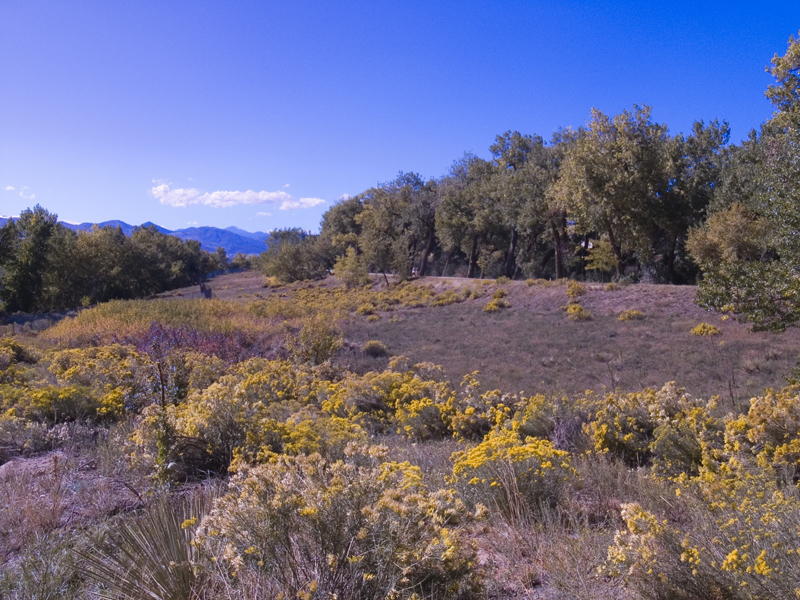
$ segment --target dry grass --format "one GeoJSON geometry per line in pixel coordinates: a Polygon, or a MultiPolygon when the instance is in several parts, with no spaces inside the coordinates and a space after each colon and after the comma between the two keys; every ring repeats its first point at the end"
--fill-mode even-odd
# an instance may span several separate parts
{"type": "MultiPolygon", "coordinates": [[[[601,286],[590,286],[580,302],[592,315],[592,321],[569,321],[560,309],[566,302],[565,287],[526,286],[522,281],[505,285],[511,308],[493,313],[483,312],[484,298],[441,307],[402,310],[401,320],[355,321],[345,334],[356,345],[370,339],[382,340],[395,354],[405,354],[414,362],[430,361],[442,365],[455,383],[464,374],[478,369],[483,386],[509,391],[578,393],[588,389],[615,388],[631,391],[675,380],[691,394],[703,398],[721,394],[725,403],[741,404],[764,389],[784,385],[784,378],[796,361],[800,330],[791,330],[781,335],[749,332],[745,325],[709,314],[694,304],[695,287],[643,285],[628,286],[616,291],[607,291],[601,286]],[[723,333],[710,339],[690,335],[691,328],[703,320],[713,322],[723,333]],[[618,321],[622,310],[638,310],[647,315],[646,320],[618,321]]],[[[471,284],[449,278],[450,285],[463,286],[471,284]]]]}
{"type": "MultiPolygon", "coordinates": [[[[507,391],[580,393],[588,389],[617,388],[628,392],[674,380],[696,397],[720,395],[727,406],[740,405],[769,387],[781,387],[791,367],[795,365],[800,344],[800,329],[780,334],[748,332],[747,326],[706,312],[694,304],[694,286],[630,285],[609,291],[603,284],[584,284],[580,302],[593,317],[590,321],[569,321],[561,309],[569,299],[566,283],[513,281],[500,286],[495,281],[429,277],[418,281],[438,292],[480,290],[482,296],[443,306],[408,308],[400,307],[370,322],[364,317],[352,318],[345,332],[347,342],[338,359],[356,372],[385,368],[385,359],[362,358],[357,350],[368,340],[381,340],[394,356],[404,354],[414,361],[441,364],[455,384],[465,374],[478,369],[482,386],[507,391]],[[502,286],[511,307],[498,312],[483,312],[487,299],[502,286]],[[723,334],[706,338],[690,335],[691,329],[704,320],[719,328],[723,334]],[[620,312],[638,310],[648,317],[643,320],[619,321],[620,312]]],[[[314,286],[332,289],[339,285],[335,279],[264,288],[264,278],[253,271],[217,277],[210,282],[215,298],[245,301],[273,296],[290,298],[293,292],[314,286]]],[[[186,297],[198,291],[196,287],[170,292],[174,297],[186,297]]],[[[380,277],[372,283],[377,290],[385,287],[380,277]]]]}
{"type": "Polygon", "coordinates": [[[113,513],[137,506],[140,502],[134,491],[128,488],[123,481],[107,477],[98,472],[96,462],[86,455],[81,456],[67,452],[54,452],[36,458],[16,460],[0,465],[0,565],[10,553],[17,551],[31,540],[62,528],[75,527],[102,519],[113,513]]]}

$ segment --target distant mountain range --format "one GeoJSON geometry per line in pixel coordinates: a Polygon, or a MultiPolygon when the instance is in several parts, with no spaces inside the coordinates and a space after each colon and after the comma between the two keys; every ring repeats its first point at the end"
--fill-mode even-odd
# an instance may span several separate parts
{"type": "MultiPolygon", "coordinates": [[[[234,226],[223,229],[208,226],[169,230],[148,221],[141,226],[154,226],[162,233],[175,236],[184,240],[195,240],[200,242],[203,249],[213,253],[218,247],[223,247],[230,258],[237,253],[252,254],[259,254],[267,249],[264,242],[268,237],[270,233],[260,232],[248,232],[234,226]]],[[[131,235],[135,227],[117,219],[96,224],[101,227],[109,226],[114,227],[120,227],[125,235],[131,235]]],[[[89,231],[95,224],[91,223],[75,224],[61,221],[60,223],[66,227],[78,231],[89,231]]],[[[9,217],[0,216],[0,226],[6,223],[9,217]]]]}

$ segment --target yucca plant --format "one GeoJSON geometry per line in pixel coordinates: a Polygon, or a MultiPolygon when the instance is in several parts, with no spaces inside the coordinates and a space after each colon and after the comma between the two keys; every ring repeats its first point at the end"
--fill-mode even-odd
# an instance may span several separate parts
{"type": "Polygon", "coordinates": [[[199,577],[195,569],[196,550],[191,543],[196,526],[205,514],[206,499],[202,493],[185,500],[172,504],[167,500],[161,500],[142,514],[130,520],[120,522],[116,528],[97,540],[91,549],[80,555],[83,564],[79,567],[82,574],[99,584],[95,593],[97,597],[118,600],[189,600],[198,597],[199,577]]]}

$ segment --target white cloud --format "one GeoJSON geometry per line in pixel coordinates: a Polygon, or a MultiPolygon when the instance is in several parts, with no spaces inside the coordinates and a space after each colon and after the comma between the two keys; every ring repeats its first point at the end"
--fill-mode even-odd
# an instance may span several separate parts
{"type": "Polygon", "coordinates": [[[351,194],[345,193],[338,199],[341,201],[345,201],[351,198],[353,196],[349,195],[351,194]]]}
{"type": "Polygon", "coordinates": [[[186,223],[188,224],[186,225],[195,226],[196,226],[200,223],[197,221],[190,221],[186,223]]]}
{"type": "Polygon", "coordinates": [[[14,191],[15,189],[14,187],[9,185],[4,188],[7,191],[14,191]]]}
{"type": "Polygon", "coordinates": [[[262,191],[256,192],[252,190],[243,191],[225,191],[203,192],[195,188],[173,188],[170,183],[163,180],[152,180],[156,185],[150,189],[150,195],[159,200],[161,204],[177,207],[187,207],[193,205],[202,205],[217,208],[226,208],[242,204],[252,205],[263,204],[279,204],[280,210],[290,210],[300,208],[310,208],[325,203],[323,199],[313,198],[305,198],[295,199],[285,191],[262,191]]]}
{"type": "Polygon", "coordinates": [[[257,215],[259,217],[268,217],[272,216],[272,213],[266,212],[258,212],[257,215]]]}
{"type": "Polygon", "coordinates": [[[288,183],[284,185],[283,188],[289,188],[290,186],[290,184],[288,183]]]}
{"type": "Polygon", "coordinates": [[[280,207],[280,210],[292,210],[300,208],[310,208],[325,203],[325,200],[317,198],[300,198],[299,200],[295,200],[290,198],[290,199],[283,201],[280,207]]]}
{"type": "Polygon", "coordinates": [[[29,189],[28,186],[22,186],[19,195],[21,197],[28,200],[34,200],[35,198],[35,193],[27,194],[24,191],[29,189]]]}

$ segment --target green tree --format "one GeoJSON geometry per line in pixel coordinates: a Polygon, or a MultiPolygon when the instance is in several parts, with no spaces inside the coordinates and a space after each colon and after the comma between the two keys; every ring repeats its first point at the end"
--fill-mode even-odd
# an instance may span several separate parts
{"type": "Polygon", "coordinates": [[[37,204],[34,208],[23,210],[18,219],[10,219],[0,230],[0,268],[2,268],[2,280],[0,280],[0,298],[3,302],[4,309],[10,312],[18,311],[31,312],[39,310],[43,303],[43,285],[44,275],[49,265],[51,253],[50,242],[57,228],[57,215],[49,212],[37,204]]]}
{"type": "Polygon", "coordinates": [[[624,111],[612,119],[594,108],[585,134],[579,137],[567,152],[555,190],[555,196],[576,224],[576,230],[585,233],[595,232],[606,235],[617,260],[617,274],[622,277],[627,262],[635,252],[640,260],[650,258],[655,221],[653,208],[659,203],[659,191],[665,190],[667,177],[665,166],[667,139],[667,126],[651,122],[651,107],[635,105],[632,112],[624,111]]]}
{"type": "Polygon", "coordinates": [[[728,207],[719,208],[704,226],[693,230],[688,248],[703,270],[703,277],[698,293],[698,303],[708,308],[736,312],[755,329],[780,331],[789,326],[796,326],[800,320],[800,210],[800,65],[800,40],[790,36],[786,55],[774,57],[768,69],[777,81],[765,93],[777,109],[771,119],[762,126],[760,137],[753,135],[739,152],[734,153],[734,173],[724,182],[731,188],[723,194],[735,201],[728,207]],[[755,176],[755,184],[742,183],[750,172],[755,176]]]}
{"type": "Polygon", "coordinates": [[[275,277],[280,281],[288,283],[300,280],[317,279],[326,276],[333,264],[333,260],[329,240],[310,234],[299,228],[289,228],[272,231],[266,241],[267,250],[259,256],[258,265],[263,274],[269,277],[275,277]]]}
{"type": "Polygon", "coordinates": [[[448,175],[440,184],[443,188],[442,199],[436,213],[436,231],[444,249],[451,252],[460,250],[468,259],[468,277],[473,277],[478,267],[482,249],[491,251],[490,245],[493,238],[504,231],[502,210],[496,199],[496,188],[492,179],[496,172],[493,164],[467,152],[462,158],[454,162],[448,175]]]}

